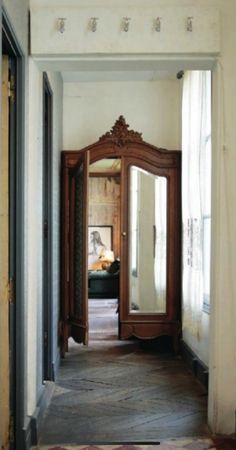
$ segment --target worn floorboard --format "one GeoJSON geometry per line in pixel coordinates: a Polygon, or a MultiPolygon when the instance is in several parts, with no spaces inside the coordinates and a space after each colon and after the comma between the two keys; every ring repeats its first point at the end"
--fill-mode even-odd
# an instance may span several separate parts
{"type": "Polygon", "coordinates": [[[90,309],[91,321],[90,345],[86,347],[71,343],[69,353],[62,362],[56,383],[55,392],[44,419],[40,440],[40,444],[83,444],[136,443],[141,442],[154,443],[167,438],[195,436],[208,437],[207,418],[207,396],[203,389],[188,371],[184,363],[179,357],[175,357],[172,352],[163,350],[161,341],[153,342],[133,340],[121,341],[117,340],[117,319],[115,303],[105,306],[105,311],[94,302],[90,309]]]}

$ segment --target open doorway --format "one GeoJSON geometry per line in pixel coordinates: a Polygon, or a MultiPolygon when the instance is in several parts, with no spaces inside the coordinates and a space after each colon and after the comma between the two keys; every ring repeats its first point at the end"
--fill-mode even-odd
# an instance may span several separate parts
{"type": "Polygon", "coordinates": [[[88,316],[89,340],[100,339],[118,339],[119,286],[120,282],[120,196],[121,192],[120,179],[121,159],[106,158],[89,165],[89,192],[88,197],[89,201],[88,216],[88,316]]]}

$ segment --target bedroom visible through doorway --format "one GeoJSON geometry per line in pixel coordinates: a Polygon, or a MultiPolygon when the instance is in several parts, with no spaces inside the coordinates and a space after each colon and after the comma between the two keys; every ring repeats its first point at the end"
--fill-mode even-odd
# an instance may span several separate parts
{"type": "Polygon", "coordinates": [[[89,200],[88,219],[88,311],[89,333],[89,340],[118,339],[118,318],[119,310],[120,260],[120,177],[121,159],[108,158],[97,161],[89,166],[89,192],[88,196],[89,200]]]}

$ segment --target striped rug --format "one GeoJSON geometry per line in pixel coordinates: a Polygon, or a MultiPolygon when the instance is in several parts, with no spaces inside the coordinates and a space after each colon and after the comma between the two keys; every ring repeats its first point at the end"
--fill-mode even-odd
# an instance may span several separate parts
{"type": "Polygon", "coordinates": [[[47,446],[40,446],[32,448],[31,450],[210,450],[218,450],[211,439],[193,438],[183,438],[181,439],[173,439],[161,441],[160,443],[148,445],[142,444],[136,444],[104,445],[77,445],[69,446],[65,445],[47,446]]]}

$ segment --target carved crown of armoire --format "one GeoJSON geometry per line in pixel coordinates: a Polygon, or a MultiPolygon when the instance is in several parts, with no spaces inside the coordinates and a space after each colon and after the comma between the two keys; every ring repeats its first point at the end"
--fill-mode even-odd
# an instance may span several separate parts
{"type": "Polygon", "coordinates": [[[81,150],[62,152],[62,183],[61,187],[62,197],[61,276],[62,281],[61,292],[60,333],[62,355],[68,350],[67,345],[68,339],[71,335],[77,342],[88,343],[88,337],[88,209],[88,186],[89,166],[99,160],[112,158],[120,160],[120,181],[121,185],[120,218],[120,278],[119,301],[119,338],[124,339],[134,336],[144,339],[156,338],[163,335],[172,336],[176,347],[181,328],[180,315],[181,238],[181,152],[158,148],[143,141],[141,133],[132,130],[121,115],[110,131],[106,133],[95,143],[81,150]]]}

